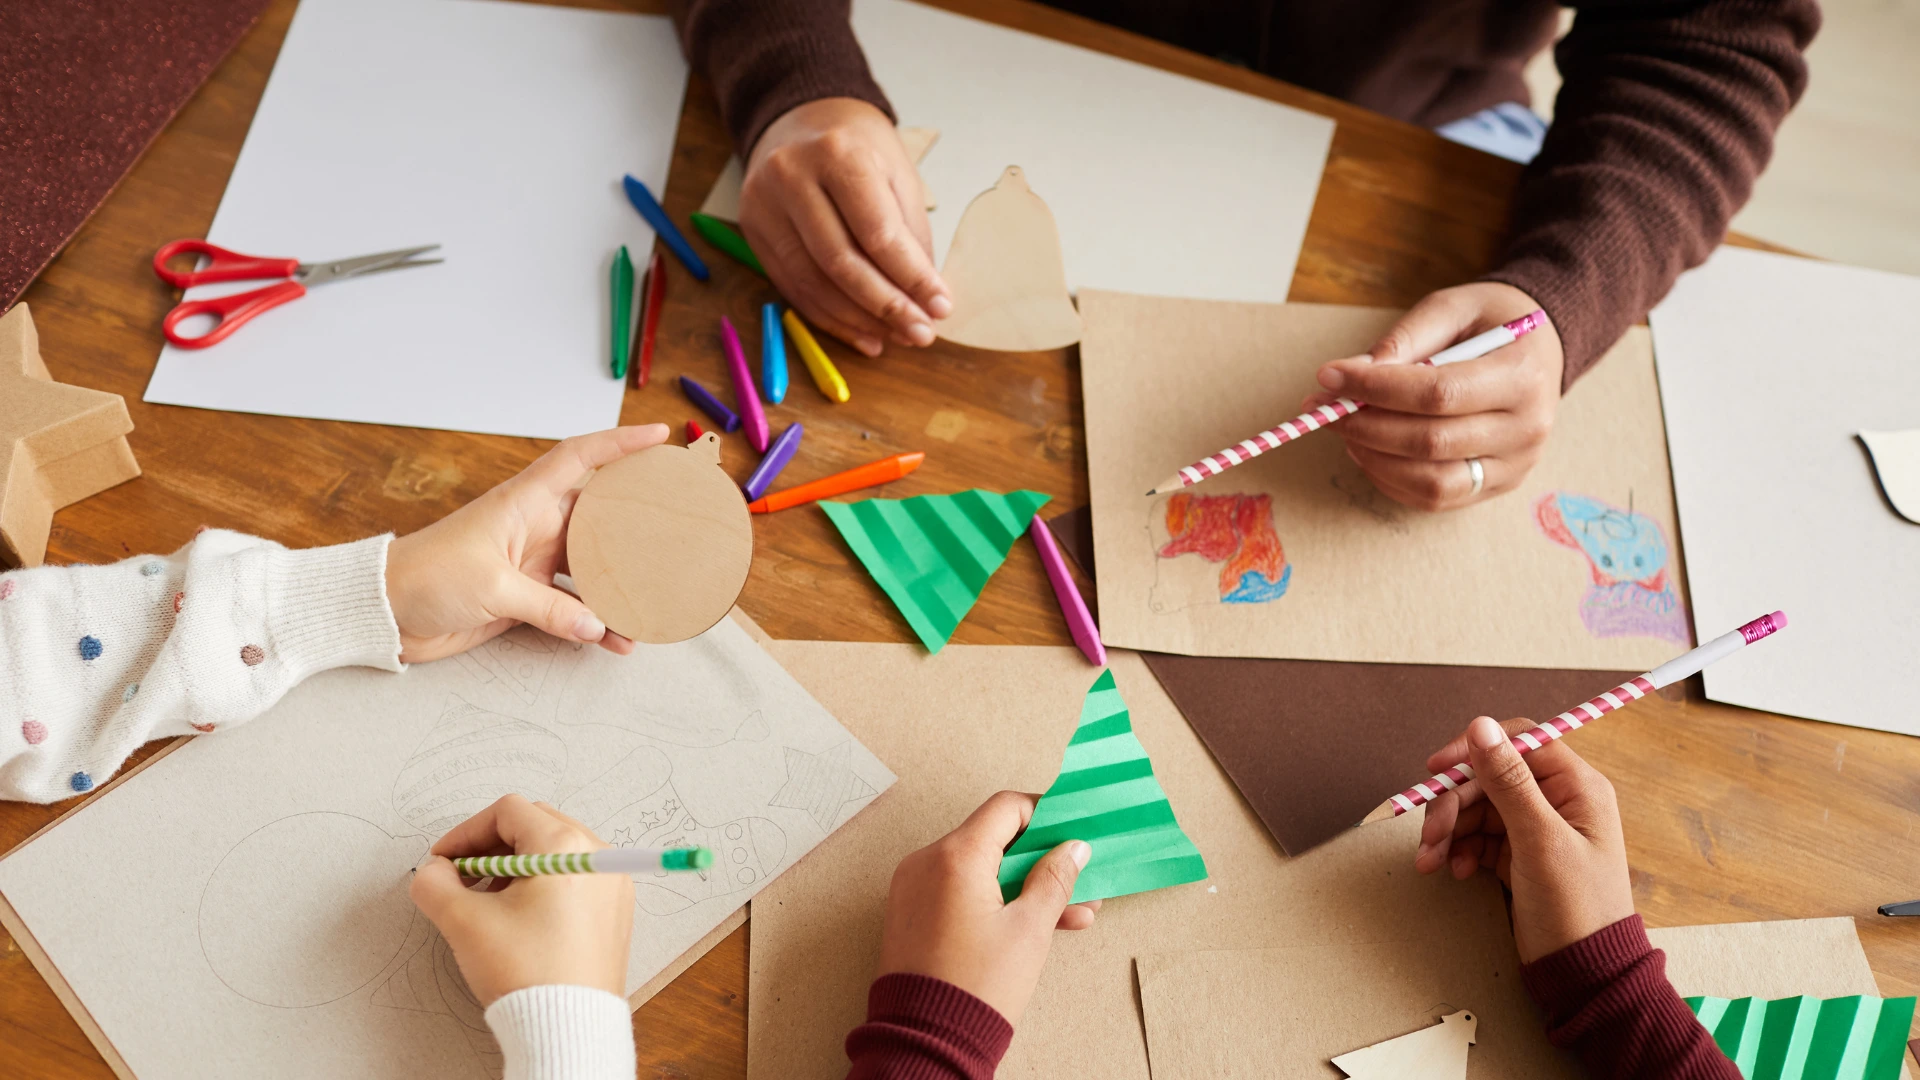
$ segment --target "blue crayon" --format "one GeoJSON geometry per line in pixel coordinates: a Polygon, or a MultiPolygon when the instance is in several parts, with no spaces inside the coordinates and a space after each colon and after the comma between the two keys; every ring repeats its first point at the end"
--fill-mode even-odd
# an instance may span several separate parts
{"type": "Polygon", "coordinates": [[[629,174],[624,179],[624,188],[630,202],[695,278],[703,282],[709,280],[710,271],[643,183],[629,174]]]}
{"type": "Polygon", "coordinates": [[[803,433],[802,423],[794,423],[784,430],[771,445],[759,464],[742,487],[748,501],[752,502],[761,498],[771,483],[795,455],[803,433]]]}
{"type": "Polygon", "coordinates": [[[763,305],[762,334],[762,390],[766,401],[775,404],[782,403],[788,388],[788,369],[783,329],[778,305],[770,302],[763,305]]]}
{"type": "Polygon", "coordinates": [[[733,432],[739,429],[741,422],[740,417],[694,380],[686,376],[680,376],[679,382],[685,395],[705,412],[726,432],[733,432]]]}

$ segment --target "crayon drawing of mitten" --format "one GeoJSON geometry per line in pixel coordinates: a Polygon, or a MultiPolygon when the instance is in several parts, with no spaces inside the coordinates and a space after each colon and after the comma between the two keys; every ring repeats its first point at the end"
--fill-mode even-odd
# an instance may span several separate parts
{"type": "Polygon", "coordinates": [[[1584,627],[1595,637],[1649,636],[1684,644],[1690,641],[1686,613],[1674,588],[1669,567],[1670,549],[1659,524],[1644,514],[1625,510],[1586,495],[1551,491],[1535,500],[1532,507],[1536,523],[1547,537],[1582,554],[1588,563],[1591,581],[1579,608],[1584,627]]]}

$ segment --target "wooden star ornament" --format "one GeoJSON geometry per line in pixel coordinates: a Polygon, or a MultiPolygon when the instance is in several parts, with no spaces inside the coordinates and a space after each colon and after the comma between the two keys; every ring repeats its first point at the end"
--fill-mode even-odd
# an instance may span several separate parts
{"type": "Polygon", "coordinates": [[[54,382],[41,357],[37,335],[27,305],[22,302],[0,317],[0,568],[39,566],[44,560],[53,512],[141,474],[125,436],[133,426],[121,395],[54,382]]]}

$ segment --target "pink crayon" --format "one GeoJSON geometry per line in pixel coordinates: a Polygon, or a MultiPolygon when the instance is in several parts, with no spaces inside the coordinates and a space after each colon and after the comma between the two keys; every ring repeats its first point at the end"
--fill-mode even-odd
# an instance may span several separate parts
{"type": "MultiPolygon", "coordinates": [[[[1185,467],[1147,493],[1149,497],[1164,494],[1199,483],[1366,407],[1365,403],[1342,397],[1327,405],[1311,410],[1185,467]]],[[[1547,323],[1544,310],[1537,310],[1450,347],[1418,363],[1437,366],[1478,358],[1513,342],[1547,323]]]]}
{"type": "Polygon", "coordinates": [[[1045,522],[1036,514],[1032,519],[1029,529],[1074,641],[1090,662],[1099,667],[1106,667],[1107,659],[1097,626],[1067,567],[1054,537],[1045,522]]]}
{"type": "MultiPolygon", "coordinates": [[[[1541,725],[1512,737],[1509,743],[1524,756],[1602,716],[1667,685],[1685,679],[1746,646],[1785,628],[1789,622],[1783,611],[1777,611],[1754,620],[1559,715],[1541,725]]],[[[1392,797],[1368,814],[1361,825],[1404,814],[1475,777],[1472,765],[1462,762],[1392,797]]]]}
{"type": "Polygon", "coordinates": [[[727,316],[721,316],[723,346],[727,354],[737,401],[739,405],[743,429],[749,443],[756,451],[764,454],[768,448],[770,440],[769,426],[738,335],[727,316]]]}

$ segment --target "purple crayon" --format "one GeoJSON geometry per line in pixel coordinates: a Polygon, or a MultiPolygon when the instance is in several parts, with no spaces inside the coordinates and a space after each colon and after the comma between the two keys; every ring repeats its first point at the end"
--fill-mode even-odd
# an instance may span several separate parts
{"type": "Polygon", "coordinates": [[[742,487],[748,501],[752,502],[760,499],[766,492],[771,483],[795,455],[803,433],[802,424],[796,422],[785,429],[777,439],[773,441],[759,464],[742,487]]]}
{"type": "Polygon", "coordinates": [[[696,381],[686,376],[680,376],[679,383],[686,396],[705,412],[726,432],[737,431],[741,425],[741,418],[715,397],[696,381]]]}
{"type": "Polygon", "coordinates": [[[735,329],[727,317],[721,315],[722,342],[727,356],[747,441],[757,451],[765,454],[769,448],[769,428],[752,375],[748,367],[740,340],[735,329]]]}

